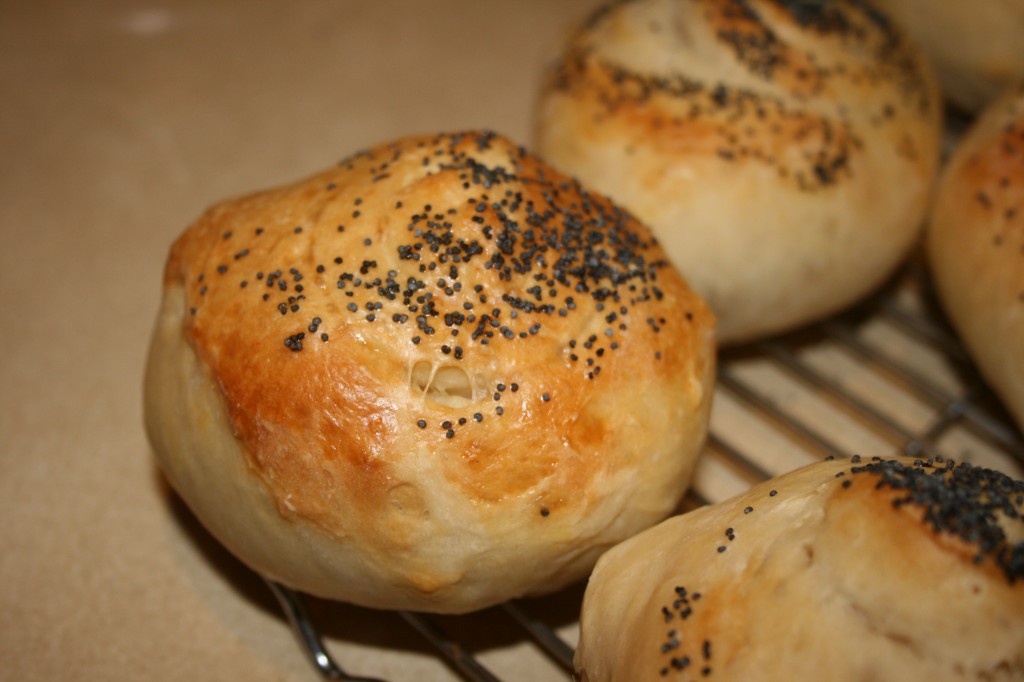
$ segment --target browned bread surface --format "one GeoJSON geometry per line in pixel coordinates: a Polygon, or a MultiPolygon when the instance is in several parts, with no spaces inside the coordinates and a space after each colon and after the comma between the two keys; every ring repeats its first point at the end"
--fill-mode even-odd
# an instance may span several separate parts
{"type": "Polygon", "coordinates": [[[732,499],[670,519],[614,548],[599,561],[585,593],[576,663],[582,682],[665,680],[779,681],[808,680],[897,682],[955,680],[1024,680],[1024,483],[988,469],[899,459],[825,461],[756,486],[732,499]]]}
{"type": "Polygon", "coordinates": [[[256,570],[298,589],[374,607],[453,612],[475,609],[518,596],[552,590],[585,576],[601,551],[669,514],[682,496],[706,431],[714,374],[714,319],[641,224],[600,195],[590,193],[497,134],[473,133],[408,138],[360,152],[329,170],[290,185],[227,201],[210,209],[175,242],[166,267],[164,302],[154,335],[146,380],[146,421],[151,441],[168,479],[216,536],[256,570]]]}
{"type": "Polygon", "coordinates": [[[927,237],[927,255],[940,301],[984,377],[1000,396],[1020,428],[1024,429],[1024,83],[990,104],[956,148],[940,182],[927,237]]]}
{"type": "Polygon", "coordinates": [[[720,342],[736,343],[788,330],[841,309],[875,288],[897,267],[920,235],[937,166],[940,145],[941,103],[935,79],[924,57],[880,14],[857,0],[817,3],[771,0],[627,0],[608,4],[589,19],[570,40],[539,101],[536,119],[536,149],[545,160],[619,202],[651,227],[685,277],[717,313],[720,342]]]}

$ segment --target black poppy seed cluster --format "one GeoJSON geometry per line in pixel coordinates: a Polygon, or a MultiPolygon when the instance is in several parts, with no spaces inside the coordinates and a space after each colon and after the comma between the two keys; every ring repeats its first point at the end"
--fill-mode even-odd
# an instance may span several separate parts
{"type": "MultiPolygon", "coordinates": [[[[1009,541],[1004,525],[1015,524],[1024,532],[1024,481],[1015,480],[1000,472],[964,463],[957,465],[951,460],[916,460],[912,466],[896,460],[873,459],[869,462],[851,467],[851,474],[872,475],[878,478],[876,487],[892,489],[902,493],[892,501],[895,506],[914,505],[924,510],[923,519],[936,533],[947,533],[959,538],[976,549],[975,562],[993,561],[1011,584],[1024,578],[1024,541],[1013,543],[1009,541]]],[[[842,485],[847,488],[851,485],[848,479],[842,485]]]]}
{"type": "MultiPolygon", "coordinates": [[[[717,156],[729,162],[748,160],[774,168],[779,177],[808,192],[831,186],[852,175],[850,159],[864,146],[846,109],[837,106],[834,121],[803,107],[788,104],[782,97],[753,89],[732,87],[723,82],[701,81],[681,73],[645,74],[599,56],[589,37],[614,11],[639,0],[619,0],[599,8],[584,25],[554,74],[553,88],[568,93],[592,90],[606,117],[657,102],[665,113],[652,115],[651,126],[666,134],[710,121],[717,122],[712,131],[717,156]],[[775,141],[782,135],[803,149],[801,161],[778,156],[775,141]]],[[[802,98],[823,94],[837,79],[857,83],[884,83],[893,86],[899,100],[864,103],[875,109],[869,124],[879,127],[894,119],[899,108],[926,114],[932,108],[928,85],[905,44],[883,15],[858,0],[836,3],[823,3],[811,0],[772,0],[803,28],[828,36],[854,54],[861,54],[863,44],[871,44],[874,59],[869,63],[846,61],[828,66],[818,63],[811,52],[798,52],[783,42],[749,0],[729,0],[704,8],[717,28],[717,38],[754,77],[771,82],[785,72],[802,98]],[[865,25],[873,29],[868,37],[865,25]]],[[[655,32],[671,30],[654,21],[648,28],[655,32]]]]}
{"type": "MultiPolygon", "coordinates": [[[[647,259],[655,240],[638,229],[634,218],[605,199],[591,194],[575,181],[552,173],[520,147],[512,146],[491,132],[478,132],[424,138],[357,153],[339,164],[343,170],[362,174],[368,164],[373,186],[397,174],[418,179],[445,174],[453,191],[439,192],[432,202],[414,206],[394,183],[379,191],[392,193],[391,229],[402,233],[383,236],[394,247],[385,263],[364,255],[375,237],[355,238],[348,248],[304,269],[288,262],[255,271],[245,266],[248,258],[262,249],[296,253],[301,249],[281,249],[273,245],[324,229],[322,225],[290,225],[284,230],[256,224],[247,232],[226,232],[221,235],[233,256],[200,275],[191,312],[195,316],[213,281],[233,281],[263,302],[266,314],[295,320],[294,327],[276,341],[282,350],[298,354],[312,343],[329,344],[332,332],[352,324],[395,325],[408,330],[408,343],[439,354],[438,361],[458,365],[475,347],[525,341],[542,334],[550,320],[573,316],[584,299],[588,299],[587,316],[595,309],[603,322],[592,334],[564,340],[567,358],[591,380],[600,376],[602,358],[617,350],[633,319],[659,332],[667,318],[636,313],[665,296],[658,285],[658,271],[669,265],[663,258],[647,259]],[[329,295],[330,305],[306,305],[311,291],[329,295]]],[[[331,202],[348,201],[344,221],[329,229],[362,235],[361,221],[378,219],[364,215],[364,198],[346,195],[344,178],[325,184],[311,212],[331,202]]],[[[440,425],[448,438],[454,437],[459,426],[484,419],[480,411],[440,425]]],[[[519,388],[514,380],[497,379],[490,392],[495,403],[519,388]]],[[[543,390],[538,400],[552,402],[557,393],[543,390]]],[[[505,409],[498,403],[492,413],[501,416],[505,409]]],[[[692,314],[681,310],[677,314],[691,320],[692,314]]],[[[651,349],[654,359],[661,359],[661,351],[651,349]]]]}
{"type": "MultiPolygon", "coordinates": [[[[946,459],[916,460],[912,463],[873,457],[868,460],[856,455],[850,459],[851,466],[834,474],[843,490],[853,486],[852,476],[875,476],[875,488],[896,490],[903,493],[893,499],[893,506],[916,505],[924,510],[923,519],[934,531],[954,535],[977,549],[975,560],[979,564],[989,560],[1002,570],[1011,585],[1024,578],[1024,541],[1009,543],[1004,524],[1022,524],[1020,530],[1024,533],[1024,481],[1015,480],[1000,472],[946,459]]],[[[691,617],[701,596],[701,592],[691,592],[682,586],[676,586],[674,600],[660,607],[660,615],[666,626],[664,638],[659,644],[659,675],[697,670],[706,677],[712,673],[710,640],[699,639],[699,653],[694,645],[683,641],[679,625],[691,617]]],[[[716,546],[716,554],[723,554],[737,536],[735,526],[729,526],[722,531],[726,542],[716,546]]],[[[755,511],[754,506],[746,505],[741,512],[747,516],[755,511]]],[[[776,498],[779,491],[770,488],[766,497],[776,498]]]]}
{"type": "Polygon", "coordinates": [[[662,657],[659,666],[659,674],[666,677],[672,672],[679,672],[690,669],[699,669],[701,675],[711,675],[711,640],[703,639],[695,646],[681,640],[677,622],[689,620],[701,598],[701,592],[690,592],[685,586],[675,586],[673,600],[661,608],[661,614],[667,627],[664,640],[658,647],[662,657]]]}

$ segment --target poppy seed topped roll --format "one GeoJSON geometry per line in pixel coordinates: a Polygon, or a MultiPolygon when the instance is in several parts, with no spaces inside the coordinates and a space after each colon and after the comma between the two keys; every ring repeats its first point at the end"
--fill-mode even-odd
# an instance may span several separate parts
{"type": "Polygon", "coordinates": [[[789,330],[842,309],[876,287],[900,264],[920,234],[940,151],[941,102],[933,74],[923,57],[882,15],[860,0],[801,2],[790,0],[619,0],[600,9],[574,34],[541,94],[536,117],[536,150],[547,162],[616,200],[651,227],[676,265],[718,316],[720,342],[738,343],[789,330]]]}
{"type": "Polygon", "coordinates": [[[986,381],[996,392],[1024,432],[1024,81],[988,105],[954,150],[940,180],[926,239],[926,255],[939,301],[986,381]]]}
{"type": "Polygon", "coordinates": [[[976,113],[1024,77],[1024,2],[1016,0],[874,0],[877,6],[898,22],[928,55],[935,68],[945,96],[963,110],[976,113]]]}
{"type": "Polygon", "coordinates": [[[758,485],[733,498],[670,519],[622,543],[600,559],[588,583],[583,603],[576,666],[581,682],[657,681],[788,682],[795,680],[929,682],[968,680],[1024,680],[1024,483],[994,470],[962,464],[899,457],[822,461],[758,485]]]}
{"type": "Polygon", "coordinates": [[[524,595],[548,592],[585,576],[604,549],[669,515],[684,492],[706,432],[714,370],[714,319],[649,234],[630,214],[551,169],[498,134],[472,132],[408,138],[360,152],[327,171],[287,186],[242,197],[213,207],[182,235],[171,249],[146,378],[146,423],[152,444],[169,481],[213,534],[250,566],[271,578],[312,594],[373,607],[461,613],[524,595]]]}

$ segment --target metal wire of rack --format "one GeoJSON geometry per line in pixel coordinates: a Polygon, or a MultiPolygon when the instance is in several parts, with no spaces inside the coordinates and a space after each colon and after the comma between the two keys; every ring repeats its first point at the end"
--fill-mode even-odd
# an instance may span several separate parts
{"type": "MultiPolygon", "coordinates": [[[[1024,440],[987,389],[932,301],[924,269],[912,263],[905,272],[877,295],[848,312],[790,336],[763,341],[721,354],[710,436],[682,510],[722,500],[752,484],[829,455],[896,454],[953,459],[996,468],[1019,477],[1024,469],[1024,440]]],[[[498,608],[518,629],[519,637],[547,659],[555,679],[571,679],[576,623],[552,622],[542,601],[528,603],[510,602],[498,608]]],[[[452,678],[476,682],[498,682],[503,678],[487,667],[479,653],[448,632],[438,618],[407,612],[393,614],[421,636],[444,662],[452,678]]],[[[305,607],[303,596],[275,584],[269,583],[310,661],[323,679],[381,682],[380,678],[348,675],[327,651],[323,638],[305,607]]]]}

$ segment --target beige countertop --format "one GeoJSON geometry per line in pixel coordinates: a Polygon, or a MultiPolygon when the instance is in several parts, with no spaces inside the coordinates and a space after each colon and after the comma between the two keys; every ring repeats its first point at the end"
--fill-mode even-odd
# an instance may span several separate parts
{"type": "MultiPolygon", "coordinates": [[[[589,0],[373,0],[81,2],[7,2],[0,11],[0,82],[6,99],[0,119],[2,247],[0,251],[0,358],[0,507],[5,522],[0,526],[0,680],[314,680],[266,586],[214,542],[168,490],[153,461],[141,423],[141,370],[159,295],[161,269],[170,241],[207,206],[218,199],[284,182],[326,167],[358,149],[407,134],[487,127],[528,143],[532,105],[542,74],[568,28],[595,4],[589,0]]],[[[853,452],[900,449],[902,433],[923,433],[943,407],[884,372],[861,372],[865,359],[844,342],[815,342],[798,346],[799,358],[858,396],[893,395],[879,409],[898,413],[898,429],[871,429],[799,383],[762,350],[735,356],[716,406],[715,428],[729,438],[715,440],[696,480],[696,491],[706,499],[718,499],[749,484],[755,470],[775,473],[821,455],[821,445],[769,414],[735,382],[761,390],[769,405],[785,404],[797,419],[828,425],[830,439],[853,452]],[[761,459],[738,462],[732,449],[750,445],[761,459]]],[[[405,623],[392,615],[315,602],[311,608],[345,667],[392,680],[451,680],[457,677],[405,623]]],[[[568,679],[499,613],[487,612],[471,620],[441,619],[503,679],[568,679]]],[[[952,397],[960,390],[962,375],[943,355],[907,350],[897,318],[856,326],[857,338],[894,351],[952,397]]],[[[530,605],[572,642],[578,588],[530,605]]],[[[938,440],[952,455],[1006,463],[968,430],[951,429],[938,440]]],[[[921,312],[913,293],[895,295],[895,308],[921,312]]]]}
{"type": "MultiPolygon", "coordinates": [[[[1,678],[20,681],[72,677],[89,680],[314,679],[265,589],[200,530],[164,487],[142,432],[140,394],[145,348],[157,306],[163,261],[171,240],[211,202],[317,171],[370,144],[413,133],[488,126],[525,142],[532,102],[542,72],[565,30],[592,3],[585,1],[355,0],[104,2],[7,2],[0,11],[1,80],[6,103],[0,120],[2,235],[2,354],[0,497],[4,521],[0,535],[1,678]]],[[[381,647],[388,637],[361,621],[352,637],[381,647]]],[[[443,665],[433,664],[436,679],[449,675],[443,665]]],[[[381,675],[419,651],[387,664],[381,675]]]]}

